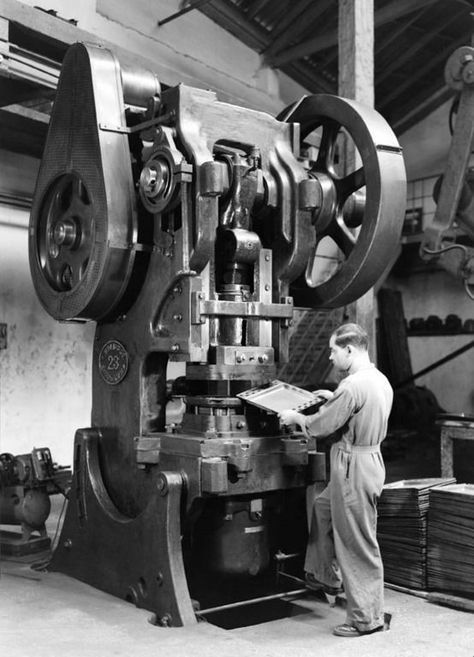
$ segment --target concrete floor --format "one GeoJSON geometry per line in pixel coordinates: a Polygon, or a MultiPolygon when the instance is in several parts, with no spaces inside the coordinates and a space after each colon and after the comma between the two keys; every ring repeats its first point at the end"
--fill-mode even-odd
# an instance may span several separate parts
{"type": "MultiPolygon", "coordinates": [[[[227,630],[206,622],[183,628],[159,628],[149,622],[151,614],[61,574],[34,571],[25,563],[2,561],[0,565],[0,642],[2,653],[11,657],[122,657],[169,657],[401,657],[474,657],[474,614],[435,605],[419,597],[386,588],[386,610],[393,615],[390,631],[352,639],[332,636],[332,627],[345,621],[345,611],[339,606],[331,607],[327,602],[309,595],[291,603],[284,618],[227,630]]],[[[419,444],[416,450],[423,452],[410,455],[406,451],[402,462],[387,462],[387,480],[417,476],[439,476],[439,463],[436,459],[436,450],[419,444]]],[[[53,512],[48,522],[49,533],[53,537],[58,515],[53,512]]],[[[60,500],[57,495],[54,499],[57,508],[60,500]]]]}
{"type": "Polygon", "coordinates": [[[40,573],[10,562],[4,562],[0,582],[0,642],[7,657],[57,657],[148,657],[155,654],[164,657],[312,657],[316,654],[320,657],[429,657],[474,657],[474,618],[472,614],[435,605],[417,597],[386,589],[386,610],[394,614],[390,631],[352,639],[336,637],[331,634],[332,627],[344,621],[344,610],[310,596],[293,603],[288,616],[282,619],[226,631],[207,622],[184,628],[161,628],[149,624],[150,613],[58,573],[40,573]]]}

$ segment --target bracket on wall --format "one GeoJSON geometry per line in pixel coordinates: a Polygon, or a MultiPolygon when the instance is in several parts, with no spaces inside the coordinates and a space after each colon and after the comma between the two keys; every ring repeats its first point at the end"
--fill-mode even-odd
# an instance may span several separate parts
{"type": "Polygon", "coordinates": [[[6,349],[7,347],[7,324],[5,323],[0,323],[0,350],[6,349]]]}
{"type": "Polygon", "coordinates": [[[197,9],[202,6],[208,3],[211,0],[197,0],[196,2],[192,3],[164,19],[157,22],[157,26],[160,27],[167,23],[172,21],[176,19],[194,9],[197,9]]]}

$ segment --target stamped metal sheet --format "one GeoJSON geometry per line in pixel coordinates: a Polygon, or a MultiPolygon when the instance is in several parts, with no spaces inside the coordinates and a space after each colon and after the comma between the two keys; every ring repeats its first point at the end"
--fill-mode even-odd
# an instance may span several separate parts
{"type": "Polygon", "coordinates": [[[263,387],[252,388],[237,395],[240,399],[267,411],[278,413],[284,410],[293,410],[301,412],[306,409],[321,405],[324,401],[319,397],[315,396],[314,393],[278,380],[274,380],[269,384],[263,387]]]}

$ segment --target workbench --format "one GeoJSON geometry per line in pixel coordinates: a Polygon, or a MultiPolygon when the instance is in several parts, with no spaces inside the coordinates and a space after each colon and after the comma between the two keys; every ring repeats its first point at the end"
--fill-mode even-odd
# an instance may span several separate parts
{"type": "Polygon", "coordinates": [[[453,441],[457,439],[474,441],[474,416],[451,415],[445,419],[439,419],[437,423],[441,430],[440,438],[441,476],[446,478],[453,477],[453,441]]]}

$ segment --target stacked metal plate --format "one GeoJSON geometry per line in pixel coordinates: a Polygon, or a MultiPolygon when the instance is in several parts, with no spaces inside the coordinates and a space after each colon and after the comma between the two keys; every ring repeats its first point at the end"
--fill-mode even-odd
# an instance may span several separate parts
{"type": "Polygon", "coordinates": [[[432,590],[449,592],[474,597],[474,484],[455,484],[430,491],[430,507],[428,517],[428,553],[427,560],[428,588],[432,590]]]}
{"type": "Polygon", "coordinates": [[[432,488],[455,483],[455,479],[431,478],[396,481],[385,485],[378,506],[378,530],[377,535],[384,565],[385,581],[410,588],[425,589],[427,584],[426,569],[427,515],[430,499],[429,494],[432,488]]]}

